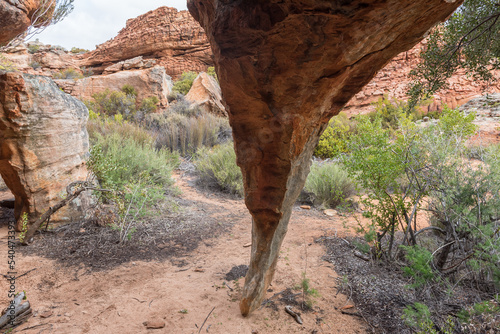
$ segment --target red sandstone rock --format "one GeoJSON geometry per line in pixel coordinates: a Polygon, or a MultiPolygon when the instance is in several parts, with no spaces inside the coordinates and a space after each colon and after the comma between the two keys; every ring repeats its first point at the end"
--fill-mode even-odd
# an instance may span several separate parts
{"type": "Polygon", "coordinates": [[[243,173],[246,204],[253,218],[251,259],[240,306],[243,316],[259,307],[273,276],[281,244],[286,233],[292,206],[302,189],[309,170],[312,153],[329,120],[333,116],[396,55],[414,46],[435,23],[445,20],[463,1],[425,0],[352,1],[298,0],[245,1],[189,0],[188,7],[193,16],[205,29],[214,54],[217,72],[233,132],[238,163],[243,173]]]}
{"type": "Polygon", "coordinates": [[[190,102],[192,107],[197,107],[206,112],[221,116],[227,116],[223,103],[219,84],[216,79],[204,72],[202,72],[194,80],[191,88],[186,96],[186,100],[190,102]]]}
{"type": "Polygon", "coordinates": [[[0,2],[0,46],[7,44],[12,39],[22,33],[30,26],[33,15],[40,5],[40,0],[5,0],[0,2]]]}
{"type": "Polygon", "coordinates": [[[172,85],[170,77],[165,73],[165,69],[159,65],[152,68],[141,70],[136,70],[122,71],[106,75],[101,75],[88,77],[76,80],[71,79],[54,81],[66,92],[82,100],[87,100],[91,99],[93,94],[101,92],[107,89],[112,90],[119,90],[126,84],[133,86],[138,93],[137,99],[140,101],[145,98],[153,96],[157,96],[160,102],[160,106],[164,107],[168,107],[168,96],[172,85]]]}
{"type": "MultiPolygon", "coordinates": [[[[60,201],[66,187],[72,181],[85,180],[87,173],[84,163],[88,150],[88,137],[86,127],[88,112],[82,102],[61,91],[50,78],[14,72],[0,72],[0,174],[9,188],[15,196],[15,215],[20,229],[20,216],[26,211],[29,215],[30,220],[36,219],[51,206],[60,201]]],[[[75,217],[80,218],[82,214],[79,200],[58,211],[50,221],[68,221],[75,217]]]]}
{"type": "Polygon", "coordinates": [[[139,56],[149,59],[156,59],[158,65],[163,65],[170,76],[177,77],[185,71],[204,71],[213,64],[209,45],[203,30],[187,11],[178,11],[174,8],[162,7],[127,21],[126,26],[116,37],[98,46],[95,50],[83,55],[81,65],[94,67],[97,74],[112,64],[139,56]]]}

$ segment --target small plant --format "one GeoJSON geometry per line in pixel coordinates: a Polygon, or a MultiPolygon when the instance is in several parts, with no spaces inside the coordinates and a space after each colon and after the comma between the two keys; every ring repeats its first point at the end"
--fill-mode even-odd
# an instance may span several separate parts
{"type": "Polygon", "coordinates": [[[128,96],[130,96],[136,98],[137,98],[138,93],[136,89],[131,85],[127,84],[126,84],[122,86],[120,90],[128,96]]]}
{"type": "Polygon", "coordinates": [[[121,114],[125,119],[129,119],[135,114],[136,110],[136,99],[134,95],[128,94],[123,91],[111,91],[107,89],[99,93],[92,94],[93,101],[85,101],[87,108],[91,109],[95,112],[104,115],[112,116],[116,114],[121,114]]]}
{"type": "Polygon", "coordinates": [[[151,113],[156,111],[159,101],[158,97],[154,96],[153,96],[146,98],[141,101],[140,111],[141,111],[147,114],[147,113],[151,113]]]}
{"type": "Polygon", "coordinates": [[[414,283],[409,286],[412,288],[417,288],[422,286],[431,281],[435,280],[436,276],[431,266],[433,258],[432,253],[426,249],[417,245],[415,246],[399,246],[407,252],[405,256],[407,261],[409,262],[409,265],[404,267],[403,270],[406,275],[414,279],[414,283]]]}
{"type": "Polygon", "coordinates": [[[4,55],[0,53],[0,70],[6,71],[9,72],[17,71],[18,70],[14,64],[4,55]]]}
{"type": "Polygon", "coordinates": [[[308,278],[307,277],[305,272],[302,272],[302,278],[300,284],[296,289],[302,291],[303,301],[303,307],[308,308],[306,309],[311,309],[314,303],[314,298],[319,297],[320,295],[318,291],[310,286],[310,279],[308,278]]]}
{"type": "Polygon", "coordinates": [[[22,244],[24,242],[25,236],[27,232],[28,228],[28,213],[26,212],[24,212],[21,217],[22,226],[21,227],[21,231],[19,234],[19,240],[22,244]]]}
{"type": "Polygon", "coordinates": [[[41,64],[39,62],[35,61],[34,61],[30,63],[29,66],[36,70],[37,69],[41,68],[41,64]]]}
{"type": "Polygon", "coordinates": [[[28,47],[28,52],[31,54],[37,53],[40,49],[40,45],[36,44],[30,44],[28,47]]]}
{"type": "Polygon", "coordinates": [[[94,73],[92,69],[90,68],[84,67],[86,66],[82,66],[81,68],[80,66],[80,70],[81,70],[84,77],[89,77],[94,75],[94,73]]]}
{"type": "Polygon", "coordinates": [[[189,91],[194,81],[198,74],[195,72],[190,71],[188,72],[183,72],[179,80],[174,83],[173,87],[173,91],[177,92],[181,94],[186,95],[189,91]]]}
{"type": "Polygon", "coordinates": [[[71,49],[71,53],[78,54],[88,52],[89,50],[81,48],[73,47],[71,49]]]}
{"type": "Polygon", "coordinates": [[[227,143],[217,146],[212,149],[203,148],[198,151],[195,162],[196,168],[200,178],[200,182],[217,187],[221,190],[233,194],[243,196],[243,184],[241,171],[236,162],[236,156],[232,142],[227,142],[227,143]]]}
{"type": "Polygon", "coordinates": [[[403,310],[403,314],[402,319],[405,321],[406,325],[414,329],[417,334],[436,334],[440,333],[445,334],[454,334],[454,323],[452,318],[448,316],[446,323],[440,328],[435,325],[431,318],[431,315],[427,305],[421,303],[415,302],[414,304],[408,306],[403,310]]]}
{"type": "Polygon", "coordinates": [[[214,78],[218,81],[218,78],[214,67],[212,65],[210,68],[209,66],[206,73],[214,78]]]}
{"type": "Polygon", "coordinates": [[[325,163],[321,164],[314,162],[305,184],[305,190],[312,194],[312,200],[315,204],[333,208],[337,206],[347,199],[347,198],[355,193],[355,188],[349,177],[348,173],[342,169],[340,165],[333,163],[325,163]]]}
{"type": "Polygon", "coordinates": [[[188,310],[186,309],[182,309],[178,312],[184,314],[188,314],[188,310]]]}
{"type": "Polygon", "coordinates": [[[74,79],[74,80],[83,78],[83,74],[79,72],[76,69],[72,68],[66,68],[68,69],[61,70],[53,75],[54,79],[74,79]]]}

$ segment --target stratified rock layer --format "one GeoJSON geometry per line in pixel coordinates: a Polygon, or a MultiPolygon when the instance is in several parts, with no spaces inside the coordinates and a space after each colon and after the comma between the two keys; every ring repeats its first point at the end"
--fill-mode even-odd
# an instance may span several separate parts
{"type": "MultiPolygon", "coordinates": [[[[87,173],[84,161],[88,152],[88,137],[86,127],[89,112],[82,102],[63,92],[59,88],[50,78],[14,72],[0,72],[0,174],[15,197],[15,212],[19,230],[20,217],[24,212],[28,212],[30,220],[36,219],[51,206],[60,201],[67,185],[73,181],[85,180],[87,173]]],[[[71,220],[82,216],[80,201],[75,201],[52,216],[51,221],[71,220]]]]}
{"type": "Polygon", "coordinates": [[[126,26],[115,38],[97,46],[96,50],[84,55],[82,60],[81,65],[93,67],[96,74],[100,72],[114,63],[140,56],[150,59],[157,59],[157,64],[166,67],[167,74],[176,77],[186,71],[204,71],[213,64],[209,45],[204,31],[187,11],[178,11],[174,8],[162,7],[127,21],[126,26]]]}
{"type": "Polygon", "coordinates": [[[189,0],[187,5],[192,15],[205,29],[214,54],[217,72],[233,132],[238,163],[243,173],[246,204],[253,218],[251,260],[240,304],[241,314],[246,315],[259,306],[272,279],[281,244],[285,235],[293,204],[303,186],[309,170],[312,153],[327,123],[391,58],[415,45],[434,24],[445,19],[460,5],[461,1],[426,0],[304,1],[283,0],[257,1],[189,0]]]}

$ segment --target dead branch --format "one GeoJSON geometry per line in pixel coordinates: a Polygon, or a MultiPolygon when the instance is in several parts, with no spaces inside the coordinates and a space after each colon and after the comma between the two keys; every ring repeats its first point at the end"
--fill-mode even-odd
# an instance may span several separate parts
{"type": "Polygon", "coordinates": [[[20,324],[26,320],[30,316],[32,312],[30,304],[28,301],[22,303],[25,297],[25,292],[23,291],[14,298],[13,307],[11,303],[3,312],[3,314],[0,318],[0,329],[6,329],[14,327],[20,324]],[[13,315],[11,310],[14,310],[13,315]]]}

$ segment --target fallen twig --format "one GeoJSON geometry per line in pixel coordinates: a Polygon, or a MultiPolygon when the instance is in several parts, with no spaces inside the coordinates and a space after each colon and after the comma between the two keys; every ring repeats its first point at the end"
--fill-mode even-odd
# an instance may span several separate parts
{"type": "Polygon", "coordinates": [[[300,314],[299,312],[295,312],[293,311],[291,306],[287,305],[286,307],[285,305],[285,311],[294,318],[296,322],[302,325],[303,323],[302,318],[301,320],[300,314]]]}
{"type": "Polygon", "coordinates": [[[200,333],[204,325],[213,311],[214,311],[215,307],[214,306],[207,316],[199,329],[198,334],[200,333]]]}

